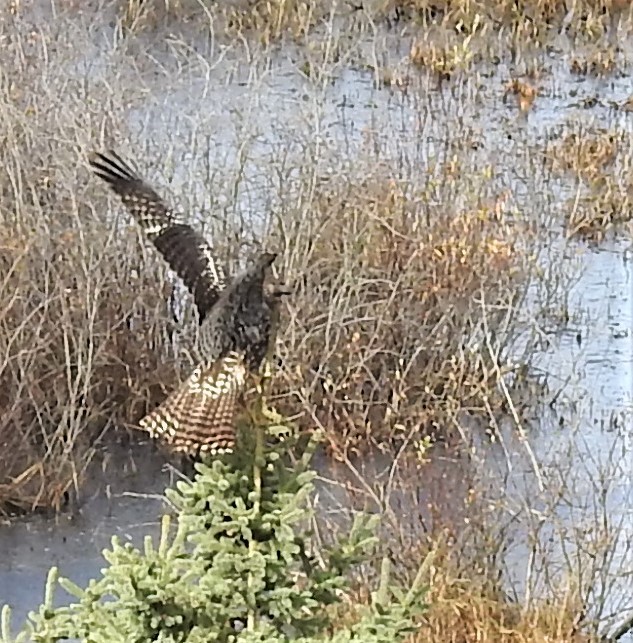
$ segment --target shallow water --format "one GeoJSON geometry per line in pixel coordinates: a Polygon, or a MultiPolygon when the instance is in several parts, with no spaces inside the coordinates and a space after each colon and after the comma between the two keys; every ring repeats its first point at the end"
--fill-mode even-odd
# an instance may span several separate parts
{"type": "Polygon", "coordinates": [[[503,432],[503,448],[487,449],[482,456],[491,488],[509,508],[508,519],[517,520],[512,529],[516,540],[507,553],[506,563],[508,572],[518,593],[525,593],[528,576],[537,590],[553,584],[580,543],[589,551],[608,533],[614,538],[614,558],[597,562],[604,571],[604,584],[610,586],[601,615],[591,615],[597,618],[610,614],[614,617],[603,621],[605,631],[633,610],[629,575],[633,565],[633,449],[631,427],[633,412],[633,311],[630,243],[622,242],[600,250],[583,254],[584,274],[571,293],[570,302],[580,317],[543,357],[542,366],[552,383],[568,383],[554,407],[544,409],[530,433],[530,442],[548,493],[538,493],[539,481],[524,446],[513,429],[503,432]],[[528,547],[527,534],[536,531],[539,535],[537,542],[528,547]],[[552,579],[537,571],[546,569],[552,579]],[[604,530],[595,529],[597,524],[603,524],[604,530]],[[525,554],[533,552],[533,560],[525,554]]]}
{"type": "MultiPolygon", "coordinates": [[[[37,608],[42,599],[45,580],[51,566],[58,566],[62,575],[70,578],[82,586],[99,573],[105,562],[101,554],[104,548],[110,548],[112,536],[117,535],[122,542],[131,541],[140,543],[145,535],[159,536],[160,530],[156,518],[164,504],[159,493],[171,482],[170,473],[163,470],[164,461],[159,458],[148,458],[146,453],[133,455],[118,453],[120,465],[107,478],[107,482],[96,472],[94,482],[88,481],[81,503],[80,511],[50,519],[42,516],[0,524],[0,538],[3,553],[0,575],[0,604],[9,604],[14,610],[14,626],[23,621],[29,610],[37,608]],[[144,469],[124,474],[126,458],[143,462],[144,469]]],[[[59,589],[56,594],[57,604],[64,604],[69,599],[59,589]]]]}
{"type": "MultiPolygon", "coordinates": [[[[553,132],[570,121],[631,129],[630,117],[612,106],[629,97],[628,79],[592,80],[573,77],[555,53],[547,62],[552,71],[542,83],[543,93],[526,119],[519,118],[513,99],[503,100],[503,85],[511,70],[502,65],[483,76],[473,76],[439,90],[414,78],[407,92],[375,87],[372,73],[358,69],[333,69],[331,78],[315,79],[300,75],[292,50],[262,62],[256,75],[236,51],[208,54],[206,42],[197,47],[204,60],[185,65],[183,53],[174,54],[167,37],[158,43],[145,33],[139,44],[110,48],[114,32],[108,24],[92,27],[92,46],[68,62],[64,74],[92,74],[85,87],[89,96],[92,82],[105,78],[132,84],[127,123],[137,149],[155,156],[150,176],[175,194],[186,193],[211,226],[230,214],[243,233],[257,238],[267,211],[274,210],[292,190],[293,176],[286,168],[300,167],[305,154],[317,154],[318,172],[340,171],[341,159],[353,158],[368,147],[376,150],[399,179],[415,181],[431,164],[449,158],[460,145],[468,148],[469,170],[493,162],[500,168],[496,179],[499,192],[511,185],[517,205],[528,210],[557,205],[565,189],[538,162],[527,159],[527,151],[536,143],[546,144],[553,132]],[[200,173],[193,180],[177,172],[183,158],[196,158],[200,173]],[[450,130],[458,120],[473,140],[457,140],[450,130]],[[589,110],[583,101],[596,98],[598,102],[589,110]]],[[[633,602],[623,572],[633,571],[633,555],[627,543],[633,535],[631,420],[633,413],[633,290],[631,242],[618,240],[597,250],[570,243],[562,271],[582,268],[582,276],[569,293],[570,324],[566,330],[554,333],[537,363],[549,386],[544,403],[562,388],[552,409],[545,404],[529,434],[534,461],[512,425],[505,426],[497,443],[477,446],[472,475],[489,488],[490,498],[504,503],[512,537],[506,560],[508,584],[518,593],[548,590],[553,580],[536,573],[546,560],[553,577],[562,566],[562,556],[577,547],[579,528],[587,526],[581,542],[591,545],[590,527],[601,512],[618,536],[615,558],[605,568],[605,583],[612,583],[602,613],[633,611],[633,602]],[[526,535],[539,533],[532,558],[526,535]],[[549,491],[540,494],[539,483],[549,491]]],[[[15,625],[40,602],[47,570],[57,564],[62,573],[82,585],[104,565],[100,553],[114,533],[140,544],[143,534],[158,534],[159,497],[133,494],[159,494],[172,475],[161,470],[162,459],[143,458],[146,470],[95,481],[75,520],[34,518],[0,526],[0,602],[13,606],[15,625]]],[[[349,468],[320,461],[319,507],[325,517],[335,517],[355,494],[363,505],[368,494],[361,480],[376,480],[375,490],[388,475],[392,463],[379,455],[359,466],[358,476],[349,468]],[[361,489],[351,495],[343,482],[361,489]]],[[[438,446],[424,467],[416,506],[443,506],[457,528],[464,516],[451,509],[472,483],[438,446]]],[[[81,33],[86,18],[78,15],[74,29],[81,33]]],[[[407,496],[395,493],[391,500],[401,507],[407,496]]],[[[378,496],[367,505],[375,509],[385,499],[378,496]]],[[[420,523],[427,526],[431,516],[420,516],[420,523]]],[[[403,56],[394,44],[393,59],[403,56]]]]}

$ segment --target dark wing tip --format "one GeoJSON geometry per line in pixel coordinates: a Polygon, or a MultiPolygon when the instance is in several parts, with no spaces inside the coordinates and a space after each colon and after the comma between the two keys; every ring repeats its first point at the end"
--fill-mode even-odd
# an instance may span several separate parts
{"type": "Polygon", "coordinates": [[[112,182],[113,179],[121,181],[130,182],[138,180],[137,176],[130,166],[115,151],[110,149],[103,152],[92,151],[88,156],[88,162],[95,174],[107,182],[112,182]]]}
{"type": "Polygon", "coordinates": [[[88,156],[88,161],[91,166],[102,164],[108,164],[113,162],[121,162],[122,160],[113,150],[109,149],[104,152],[100,152],[95,150],[91,151],[88,156]]]}

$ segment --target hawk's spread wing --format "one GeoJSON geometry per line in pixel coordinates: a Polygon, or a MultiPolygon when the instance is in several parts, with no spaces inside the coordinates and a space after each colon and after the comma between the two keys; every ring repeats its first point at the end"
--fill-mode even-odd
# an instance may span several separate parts
{"type": "Polygon", "coordinates": [[[220,291],[224,286],[224,274],[214,259],[212,249],[202,236],[188,225],[179,220],[178,216],[168,208],[162,198],[148,185],[112,150],[105,154],[95,153],[89,160],[95,174],[105,181],[121,199],[124,204],[170,266],[182,280],[193,296],[202,321],[217,299],[220,291]]]}
{"type": "Polygon", "coordinates": [[[243,356],[235,353],[230,353],[209,367],[200,365],[180,388],[172,393],[160,406],[140,421],[140,427],[149,432],[151,437],[158,437],[165,441],[173,450],[190,454],[207,453],[212,455],[232,452],[235,442],[234,414],[237,400],[245,385],[246,371],[243,356]]]}

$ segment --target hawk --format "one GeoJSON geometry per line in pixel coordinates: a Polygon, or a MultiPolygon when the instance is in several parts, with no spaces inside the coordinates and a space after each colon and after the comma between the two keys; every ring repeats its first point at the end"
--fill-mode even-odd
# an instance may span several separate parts
{"type": "Polygon", "coordinates": [[[214,259],[212,249],[205,239],[168,207],[160,196],[114,151],[92,154],[88,161],[96,175],[106,182],[118,196],[170,267],[182,280],[193,296],[200,318],[199,347],[202,359],[188,379],[158,407],[140,421],[139,425],[153,437],[162,438],[173,450],[192,455],[200,453],[219,454],[232,451],[235,443],[234,414],[238,400],[246,385],[248,374],[259,369],[268,351],[279,309],[280,297],[290,293],[287,288],[265,283],[276,254],[264,253],[248,268],[227,282],[223,272],[214,259]]]}

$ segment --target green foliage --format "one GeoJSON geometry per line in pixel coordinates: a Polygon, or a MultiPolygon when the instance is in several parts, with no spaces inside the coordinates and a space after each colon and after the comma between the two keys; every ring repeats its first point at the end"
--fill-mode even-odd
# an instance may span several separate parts
{"type": "MultiPolygon", "coordinates": [[[[113,538],[111,549],[103,551],[108,564],[99,580],[92,580],[84,590],[67,579],[57,579],[57,569],[51,570],[44,603],[17,639],[48,643],[71,638],[96,643],[163,641],[177,643],[282,641],[394,642],[413,630],[414,611],[421,606],[421,593],[416,587],[404,596],[388,584],[388,565],[383,564],[380,587],[371,605],[351,607],[348,599],[351,587],[349,575],[352,566],[367,560],[376,541],[377,517],[358,515],[348,535],[315,555],[308,527],[313,516],[307,502],[313,488],[314,473],[307,468],[315,443],[311,443],[300,463],[292,468],[286,465],[279,446],[263,448],[263,430],[251,430],[252,448],[244,447],[232,460],[197,463],[194,481],[182,481],[165,493],[176,510],[175,526],[171,515],[163,516],[161,540],[157,548],[148,536],[142,550],[113,538]],[[59,584],[77,600],[68,607],[52,608],[53,588],[59,584]],[[343,627],[343,619],[353,623],[343,627]]],[[[2,623],[2,642],[10,642],[8,607],[4,607],[2,623]]]]}

